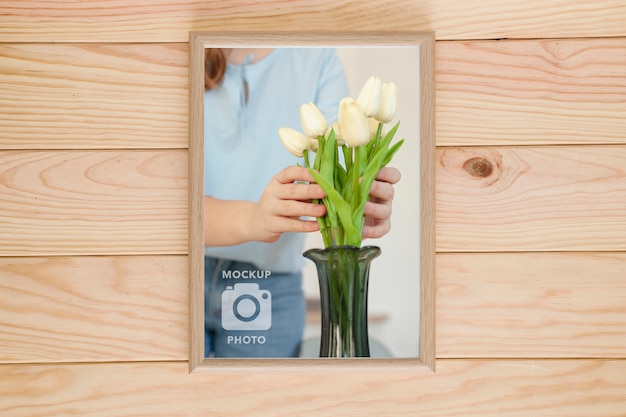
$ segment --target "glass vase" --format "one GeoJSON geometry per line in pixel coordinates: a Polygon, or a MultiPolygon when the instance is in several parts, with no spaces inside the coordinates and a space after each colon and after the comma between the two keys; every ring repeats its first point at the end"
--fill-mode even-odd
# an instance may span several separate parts
{"type": "Polygon", "coordinates": [[[351,246],[336,246],[323,249],[309,249],[303,255],[315,263],[319,281],[321,305],[321,330],[320,357],[369,357],[368,314],[368,286],[371,261],[381,253],[380,247],[372,246],[357,247],[351,246]]]}

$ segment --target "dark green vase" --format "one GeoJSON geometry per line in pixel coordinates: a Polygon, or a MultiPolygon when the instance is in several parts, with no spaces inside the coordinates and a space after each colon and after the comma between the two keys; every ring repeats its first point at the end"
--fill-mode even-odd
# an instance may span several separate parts
{"type": "Polygon", "coordinates": [[[369,357],[368,314],[368,286],[371,261],[381,253],[380,248],[375,246],[356,247],[352,246],[337,246],[324,249],[309,249],[303,255],[315,263],[317,270],[319,282],[321,303],[321,332],[320,357],[369,357]]]}

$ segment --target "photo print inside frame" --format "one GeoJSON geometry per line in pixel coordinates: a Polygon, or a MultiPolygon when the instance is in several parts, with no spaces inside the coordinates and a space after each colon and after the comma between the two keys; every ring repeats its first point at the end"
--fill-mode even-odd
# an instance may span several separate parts
{"type": "MultiPolygon", "coordinates": [[[[423,92],[421,43],[417,42],[400,45],[309,45],[268,45],[265,41],[223,46],[230,55],[223,77],[216,86],[189,95],[202,101],[202,117],[191,118],[201,127],[191,125],[190,153],[195,132],[195,145],[202,148],[202,174],[191,175],[203,183],[195,192],[220,200],[258,203],[273,177],[288,166],[304,165],[303,159],[290,154],[279,138],[279,129],[285,127],[303,131],[299,113],[300,105],[315,101],[329,123],[336,121],[340,99],[344,97],[356,98],[368,79],[374,75],[384,83],[394,82],[397,86],[397,109],[392,120],[384,125],[384,133],[400,122],[392,141],[405,140],[389,164],[400,171],[401,179],[394,187],[390,231],[380,238],[364,238],[362,246],[379,246],[381,254],[371,261],[366,300],[369,350],[365,356],[372,358],[420,358],[422,306],[423,247],[423,178],[424,132],[423,92]]],[[[202,252],[191,257],[192,348],[202,345],[202,360],[231,359],[311,359],[320,357],[322,318],[317,265],[302,255],[308,249],[325,247],[320,231],[305,233],[283,233],[276,242],[239,242],[213,245],[213,236],[205,240],[203,234],[218,230],[210,225],[215,219],[211,204],[203,205],[202,252]],[[200,262],[202,267],[201,280],[193,274],[200,262]],[[200,309],[195,303],[200,288],[203,296],[200,309]]],[[[205,49],[224,45],[207,39],[204,43],[205,49]]],[[[223,221],[237,222],[236,208],[223,221]]],[[[197,246],[190,238],[190,248],[197,246]]],[[[311,163],[316,153],[310,152],[311,163]]]]}

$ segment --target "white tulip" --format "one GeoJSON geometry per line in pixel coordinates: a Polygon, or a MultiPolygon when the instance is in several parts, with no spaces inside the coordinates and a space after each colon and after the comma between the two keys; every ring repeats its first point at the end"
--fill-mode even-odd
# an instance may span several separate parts
{"type": "Polygon", "coordinates": [[[382,84],[381,91],[381,105],[379,110],[375,118],[382,123],[387,123],[391,121],[395,115],[397,109],[398,99],[398,88],[396,84],[392,82],[382,84]]]}
{"type": "Polygon", "coordinates": [[[311,138],[316,138],[321,135],[324,135],[328,126],[326,119],[319,109],[311,102],[300,106],[300,116],[303,130],[306,135],[311,138]]]}
{"type": "Polygon", "coordinates": [[[318,138],[308,137],[307,138],[309,142],[309,149],[315,152],[316,151],[317,151],[319,144],[319,140],[318,138]]]}
{"type": "Polygon", "coordinates": [[[380,122],[376,119],[372,117],[371,116],[368,120],[369,125],[372,137],[372,138],[376,135],[380,122]]]}
{"type": "Polygon", "coordinates": [[[338,121],[335,121],[329,125],[329,127],[325,136],[327,140],[332,129],[333,132],[334,130],[335,139],[337,146],[341,146],[345,144],[340,128],[338,121]]]}
{"type": "Polygon", "coordinates": [[[283,127],[278,130],[280,139],[282,143],[289,152],[298,157],[302,157],[305,150],[309,149],[309,139],[303,133],[291,128],[287,128],[283,127]]]}
{"type": "Polygon", "coordinates": [[[338,121],[343,140],[350,146],[354,147],[362,145],[368,142],[371,138],[371,132],[368,120],[362,108],[356,101],[348,97],[340,101],[338,112],[338,121]]]}
{"type": "Polygon", "coordinates": [[[361,106],[367,117],[373,117],[377,115],[381,106],[382,97],[381,92],[381,81],[379,77],[371,75],[362,88],[357,98],[357,103],[361,106]]]}

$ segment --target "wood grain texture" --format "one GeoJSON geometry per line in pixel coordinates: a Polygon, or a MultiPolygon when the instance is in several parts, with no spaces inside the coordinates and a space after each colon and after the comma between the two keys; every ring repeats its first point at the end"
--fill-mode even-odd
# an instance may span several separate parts
{"type": "Polygon", "coordinates": [[[204,243],[205,239],[204,194],[204,74],[205,46],[196,34],[190,33],[189,46],[189,147],[188,175],[189,205],[188,217],[189,225],[188,239],[189,279],[189,330],[188,345],[189,359],[188,363],[190,372],[197,368],[204,360],[205,325],[204,312],[204,243]]]}
{"type": "Polygon", "coordinates": [[[481,0],[470,4],[460,0],[445,1],[445,5],[436,0],[321,0],[313,4],[307,0],[279,1],[244,0],[234,3],[227,0],[213,0],[198,2],[194,0],[117,1],[75,2],[19,1],[4,1],[0,1],[0,40],[6,42],[186,42],[189,30],[239,31],[359,31],[366,27],[370,30],[435,30],[439,39],[559,38],[564,37],[612,37],[625,35],[626,11],[620,1],[608,0],[587,1],[531,0],[524,2],[504,2],[492,0],[481,0]]]}
{"type": "Polygon", "coordinates": [[[524,2],[438,0],[289,1],[229,0],[82,1],[0,0],[0,161],[0,277],[0,356],[21,364],[0,364],[0,415],[20,416],[339,416],[624,417],[626,393],[626,362],[623,358],[623,266],[626,241],[624,99],[624,37],[626,33],[626,8],[620,0],[531,0],[524,2]],[[189,363],[180,355],[186,348],[184,307],[175,301],[188,283],[171,280],[183,274],[188,232],[187,116],[188,31],[325,32],[364,31],[435,30],[438,39],[462,41],[437,43],[437,132],[440,148],[437,163],[438,358],[435,372],[388,371],[292,371],[189,374],[189,363]],[[553,356],[557,359],[479,359],[488,341],[491,356],[553,356]],[[513,42],[468,42],[475,39],[526,39],[513,42]],[[157,333],[164,322],[174,326],[170,332],[157,333]],[[581,145],[512,147],[502,145],[581,145]]]}
{"type": "Polygon", "coordinates": [[[435,43],[432,39],[422,43],[420,47],[420,175],[419,183],[420,189],[420,256],[420,358],[428,368],[435,370],[436,364],[436,345],[435,341],[436,329],[436,269],[435,265],[436,249],[436,151],[435,74],[435,43]]]}
{"type": "Polygon", "coordinates": [[[437,258],[438,283],[437,326],[437,358],[457,357],[588,358],[626,358],[626,253],[496,253],[490,254],[439,254],[437,258]]]}
{"type": "Polygon", "coordinates": [[[187,360],[187,256],[131,256],[129,257],[19,258],[5,257],[0,259],[0,333],[2,337],[0,344],[0,363],[72,362],[163,360],[187,360]]]}
{"type": "Polygon", "coordinates": [[[15,417],[36,416],[40,417],[80,415],[99,416],[229,416],[325,416],[348,417],[358,416],[489,417],[587,417],[592,416],[623,417],[626,386],[626,360],[438,360],[438,374],[335,372],[303,374],[296,372],[283,372],[279,376],[260,373],[237,374],[220,373],[187,375],[187,363],[158,363],[98,364],[43,366],[24,366],[4,365],[0,369],[0,414],[15,417]]]}
{"type": "Polygon", "coordinates": [[[0,93],[0,149],[76,149],[99,148],[187,148],[188,63],[187,45],[64,45],[34,44],[0,45],[0,72],[3,86],[0,93]]]}
{"type": "Polygon", "coordinates": [[[626,146],[546,146],[542,147],[490,147],[438,148],[437,185],[437,247],[440,252],[532,251],[621,251],[626,249],[626,146]]]}
{"type": "Polygon", "coordinates": [[[610,39],[542,40],[533,41],[439,42],[437,48],[437,145],[448,146],[462,145],[527,144],[579,144],[626,143],[626,46],[626,38],[610,39]]]}
{"type": "Polygon", "coordinates": [[[94,254],[187,254],[187,151],[180,150],[162,151],[1,151],[0,153],[0,256],[18,256],[94,254]]]}
{"type": "MultiPolygon", "coordinates": [[[[439,42],[437,48],[437,143],[441,146],[484,144],[559,144],[626,143],[626,70],[626,41],[622,39],[563,40],[488,42],[439,42]]],[[[6,87],[0,90],[0,149],[73,149],[140,148],[186,148],[188,141],[187,130],[188,46],[180,45],[0,45],[0,67],[6,87]]]]}

